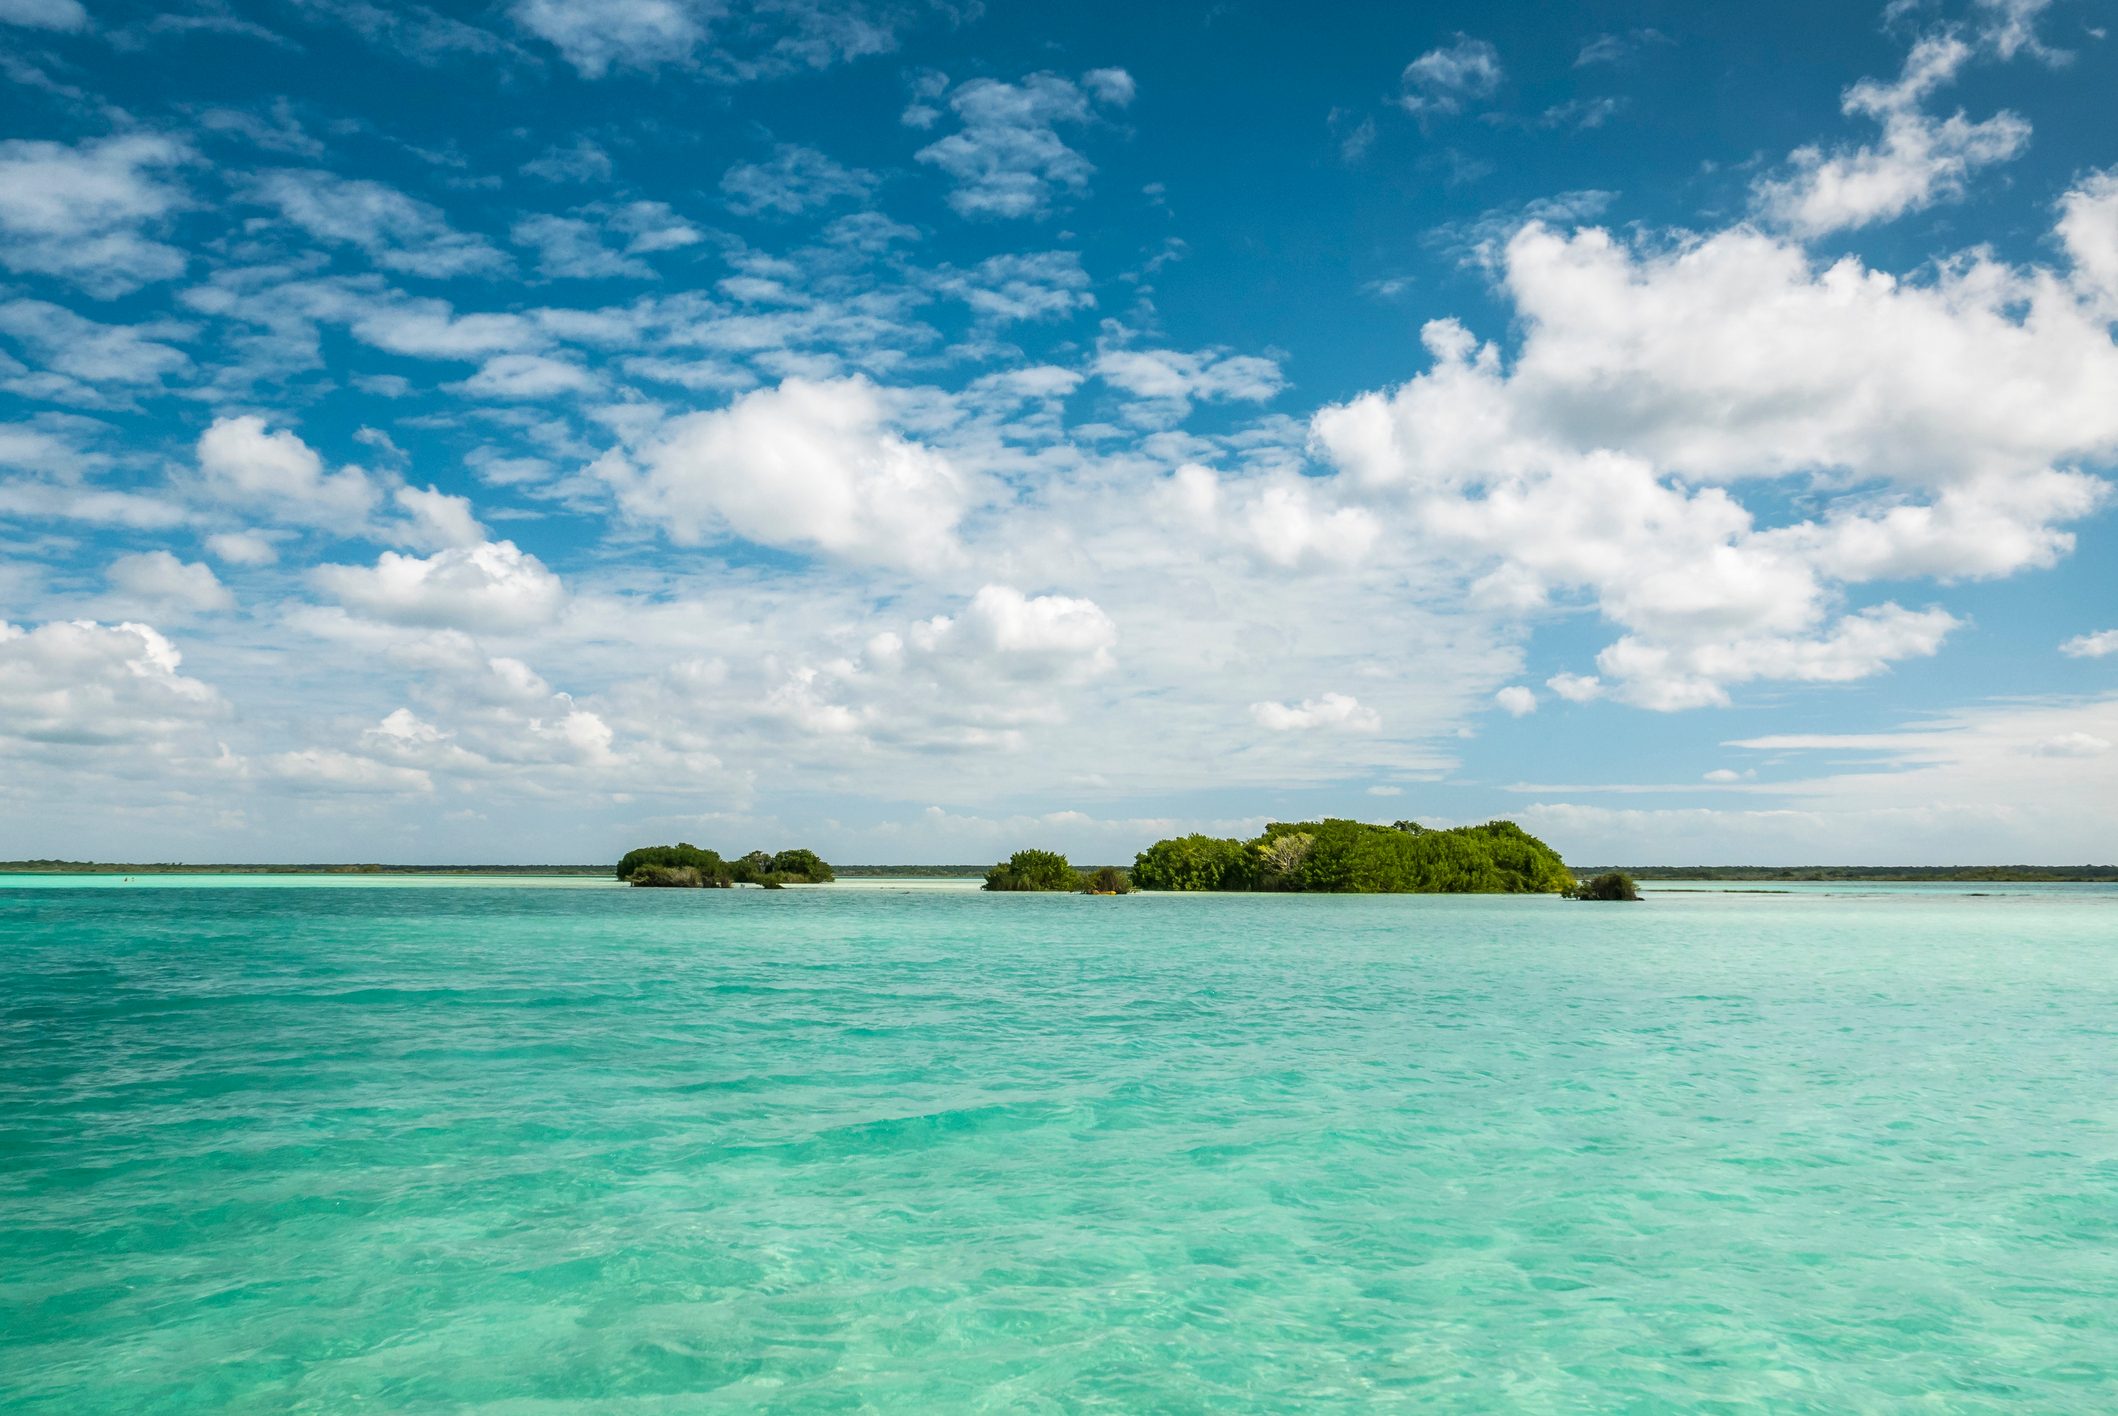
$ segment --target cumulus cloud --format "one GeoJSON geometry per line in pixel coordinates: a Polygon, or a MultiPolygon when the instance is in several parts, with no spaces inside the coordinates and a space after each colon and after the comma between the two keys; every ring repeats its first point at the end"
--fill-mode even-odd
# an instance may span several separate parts
{"type": "Polygon", "coordinates": [[[1325,488],[1318,480],[1284,475],[1228,481],[1198,463],[1179,467],[1170,481],[1171,499],[1180,518],[1215,537],[1241,546],[1268,565],[1290,570],[1342,566],[1361,560],[1375,544],[1383,528],[1366,507],[1329,505],[1325,488]]]}
{"type": "Polygon", "coordinates": [[[379,492],[363,470],[351,466],[327,475],[321,457],[291,430],[270,431],[261,416],[245,416],[218,418],[199,438],[196,454],[204,490],[221,503],[250,509],[281,524],[325,526],[343,531],[358,528],[379,500],[379,492]]]}
{"type": "Polygon", "coordinates": [[[2100,658],[2118,652],[2118,628],[2076,636],[2060,644],[2060,652],[2071,657],[2100,658]]]}
{"type": "Polygon", "coordinates": [[[402,485],[393,491],[391,498],[406,518],[398,534],[406,541],[422,548],[474,547],[486,540],[486,531],[477,519],[467,498],[443,493],[433,486],[422,489],[402,485]]]}
{"type": "Polygon", "coordinates": [[[45,275],[65,280],[98,298],[112,298],[181,274],[187,265],[184,253],[154,236],[187,199],[168,173],[194,159],[192,151],[178,140],[142,132],[69,146],[49,141],[0,140],[0,263],[20,275],[45,275]]]}
{"type": "Polygon", "coordinates": [[[0,622],[0,742],[93,746],[116,743],[137,754],[162,750],[177,734],[223,715],[227,706],[213,687],[179,672],[183,657],[161,633],[144,623],[102,624],[90,621],[52,622],[27,629],[0,622]]]}
{"type": "Polygon", "coordinates": [[[1429,324],[1424,335],[1434,366],[1401,387],[1324,410],[1312,423],[1316,448],[1354,488],[1402,506],[1435,536],[1487,557],[1472,594],[1496,610],[1535,610],[1557,592],[1583,591],[1628,634],[1598,659],[1605,692],[1662,708],[1726,701],[1718,685],[1776,677],[1831,681],[1877,671],[1895,658],[1933,652],[1955,621],[1943,611],[1884,606],[1838,615],[1842,587],[1888,579],[1995,577],[2050,564],[2073,546],[2062,526],[2104,502],[2106,483],[2073,465],[2118,452],[2118,354],[2108,322],[2067,282],[1974,257],[1944,265],[1929,281],[1901,281],[1847,259],[1820,269],[1798,247],[1740,228],[1664,249],[1630,249],[1595,229],[1565,236],[1533,222],[1506,245],[1501,274],[1526,334],[1511,364],[1452,320],[1429,324]],[[1735,491],[1742,483],[1795,476],[1856,489],[1816,520],[1762,526],[1735,491]]]}
{"type": "Polygon", "coordinates": [[[1489,42],[1459,34],[1454,44],[1425,52],[1406,66],[1401,77],[1403,91],[1398,102],[1408,112],[1418,115],[1460,113],[1466,104],[1492,96],[1505,76],[1497,50],[1489,42]]]}
{"type": "Polygon", "coordinates": [[[322,242],[358,248],[382,269],[434,279],[503,273],[511,265],[506,255],[481,237],[454,230],[440,209],[373,180],[344,178],[322,170],[276,170],[258,174],[243,187],[249,201],[275,208],[286,221],[322,242]]]}
{"type": "Polygon", "coordinates": [[[1093,677],[1111,670],[1118,629],[1092,600],[1056,595],[1028,596],[1011,586],[989,585],[979,589],[962,615],[938,616],[915,625],[902,642],[889,635],[869,647],[871,656],[888,663],[905,656],[928,660],[943,658],[970,663],[982,673],[994,673],[1009,679],[1065,679],[1093,677]]]}
{"type": "Polygon", "coordinates": [[[1935,91],[1953,81],[1974,50],[1954,33],[1928,36],[1914,46],[1896,83],[1866,79],[1848,89],[1842,104],[1847,115],[1874,119],[1882,128],[1879,142],[1827,152],[1811,145],[1791,154],[1789,174],[1764,180],[1756,188],[1757,205],[1767,217],[1808,237],[1863,226],[1962,197],[1968,177],[1977,169],[2014,158],[2029,142],[2030,124],[2007,110],[1975,122],[1960,112],[1941,119],[1924,112],[1923,104],[1935,91]]]}
{"type": "Polygon", "coordinates": [[[1084,125],[1094,118],[1097,104],[1121,106],[1132,98],[1132,80],[1121,70],[1096,70],[1080,84],[1053,73],[1034,74],[1015,85],[982,77],[957,86],[945,99],[961,127],[914,154],[917,161],[934,166],[955,181],[948,202],[962,216],[1005,219],[1047,216],[1059,195],[1079,196],[1086,192],[1095,167],[1060,136],[1059,127],[1084,125]]]}
{"type": "Polygon", "coordinates": [[[235,597],[222,585],[210,567],[202,563],[184,563],[166,549],[123,556],[112,562],[107,573],[112,589],[122,596],[139,601],[158,614],[203,613],[233,609],[235,597]]]}
{"type": "Polygon", "coordinates": [[[1272,732],[1286,732],[1328,729],[1351,732],[1374,732],[1381,728],[1381,717],[1376,711],[1362,706],[1353,696],[1335,692],[1326,693],[1294,704],[1267,701],[1250,704],[1250,712],[1254,721],[1272,732]]]}
{"type": "Polygon", "coordinates": [[[1535,712],[1538,704],[1535,693],[1529,688],[1519,685],[1508,685],[1497,691],[1493,698],[1497,705],[1511,716],[1519,718],[1535,712]]]}
{"type": "Polygon", "coordinates": [[[661,527],[678,544],[697,544],[729,534],[768,545],[813,550],[857,560],[914,567],[933,566],[955,556],[955,526],[965,509],[966,484],[946,457],[893,431],[881,391],[865,378],[819,381],[795,378],[745,395],[725,409],[687,415],[662,423],[636,450],[609,454],[594,466],[629,515],[661,527]]]}
{"type": "Polygon", "coordinates": [[[450,546],[423,558],[385,550],[372,567],[332,565],[319,566],[311,575],[318,587],[352,611],[392,624],[496,632],[521,631],[552,623],[566,602],[562,582],[540,560],[509,541],[450,546]]]}

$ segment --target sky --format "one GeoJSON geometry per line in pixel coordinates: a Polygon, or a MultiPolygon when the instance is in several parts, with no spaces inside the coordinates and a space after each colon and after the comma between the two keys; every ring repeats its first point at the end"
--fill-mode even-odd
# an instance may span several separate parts
{"type": "Polygon", "coordinates": [[[1253,834],[1267,819],[1516,820],[1578,863],[2073,863],[2118,860],[2118,63],[2101,0],[1892,0],[1892,4],[1021,4],[964,0],[510,0],[430,8],[356,0],[0,1],[0,857],[210,861],[591,862],[678,838],[729,851],[807,845],[842,863],[979,862],[1030,845],[1116,862],[1170,833],[1253,834]]]}

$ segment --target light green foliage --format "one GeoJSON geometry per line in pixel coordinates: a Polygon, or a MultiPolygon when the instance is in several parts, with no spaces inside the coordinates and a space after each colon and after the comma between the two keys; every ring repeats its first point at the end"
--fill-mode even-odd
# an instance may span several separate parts
{"type": "Polygon", "coordinates": [[[1143,890],[1182,891],[1212,891],[1248,888],[1251,867],[1246,849],[1241,842],[1195,834],[1159,841],[1136,857],[1132,873],[1132,885],[1143,890]]]}

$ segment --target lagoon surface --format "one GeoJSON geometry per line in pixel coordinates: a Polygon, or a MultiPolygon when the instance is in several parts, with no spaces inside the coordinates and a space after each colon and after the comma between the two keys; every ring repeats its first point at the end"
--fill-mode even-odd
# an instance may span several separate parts
{"type": "Polygon", "coordinates": [[[1777,895],[1656,892],[1637,907],[1516,898],[1044,897],[872,885],[779,891],[626,891],[598,881],[0,876],[0,1410],[56,1413],[901,1411],[2096,1412],[2118,1410],[2118,893],[2106,887],[1799,887],[1777,895]]]}

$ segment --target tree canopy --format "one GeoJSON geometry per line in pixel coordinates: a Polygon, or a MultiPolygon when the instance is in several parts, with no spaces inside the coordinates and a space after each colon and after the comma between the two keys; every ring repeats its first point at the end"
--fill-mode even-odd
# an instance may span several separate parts
{"type": "Polygon", "coordinates": [[[1062,853],[1030,849],[1015,852],[1006,862],[998,863],[987,872],[983,889],[994,891],[1072,892],[1083,889],[1082,878],[1062,853]]]}
{"type": "Polygon", "coordinates": [[[1138,856],[1131,876],[1135,887],[1152,890],[1283,891],[1337,893],[1557,893],[1571,888],[1574,880],[1555,851],[1511,822],[1435,830],[1407,821],[1385,826],[1334,818],[1302,823],[1272,822],[1250,842],[1196,835],[1159,841],[1138,856]]]}
{"type": "Polygon", "coordinates": [[[716,852],[684,843],[636,848],[626,853],[616,867],[617,878],[635,884],[725,887],[738,883],[777,888],[784,884],[828,883],[835,878],[832,868],[813,851],[797,848],[776,852],[754,851],[728,862],[716,852]]]}

